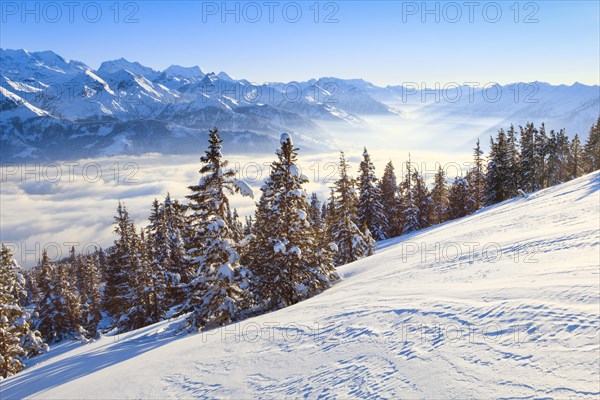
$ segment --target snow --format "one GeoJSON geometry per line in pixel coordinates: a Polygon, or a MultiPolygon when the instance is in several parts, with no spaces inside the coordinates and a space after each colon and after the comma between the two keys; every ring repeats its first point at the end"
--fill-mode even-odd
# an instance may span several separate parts
{"type": "Polygon", "coordinates": [[[302,210],[298,210],[298,216],[300,220],[306,220],[307,216],[307,213],[306,212],[302,210]]]}
{"type": "MultiPolygon", "coordinates": [[[[245,142],[256,150],[267,151],[266,140],[271,142],[282,132],[293,132],[294,139],[301,148],[324,151],[364,143],[364,135],[369,134],[368,147],[374,149],[399,150],[405,148],[418,148],[444,153],[471,146],[475,135],[485,143],[498,129],[527,121],[544,122],[549,129],[565,128],[571,138],[576,132],[584,140],[598,115],[598,86],[574,85],[555,86],[539,82],[511,84],[502,87],[502,93],[512,93],[515,86],[527,97],[532,93],[527,87],[537,87],[536,104],[514,100],[513,96],[502,96],[498,102],[485,101],[483,88],[464,88],[459,102],[434,101],[441,92],[433,90],[419,91],[406,97],[406,88],[399,86],[378,87],[359,79],[347,80],[330,77],[294,83],[304,95],[294,101],[289,101],[289,83],[252,84],[244,79],[236,80],[223,73],[205,75],[200,68],[172,66],[161,72],[124,59],[103,62],[96,71],[78,61],[68,62],[55,53],[0,49],[2,63],[1,86],[23,100],[14,103],[15,109],[4,108],[0,116],[3,132],[21,137],[11,141],[15,151],[5,155],[6,161],[43,154],[49,158],[62,157],[51,151],[54,142],[45,135],[26,135],[22,132],[45,132],[49,126],[60,125],[65,131],[64,146],[74,148],[86,135],[86,151],[72,153],[73,158],[89,157],[96,154],[131,153],[146,151],[175,153],[179,146],[163,146],[164,137],[178,138],[178,144],[192,133],[205,132],[217,121],[221,131],[233,134],[228,146],[245,142]],[[112,139],[126,132],[133,146],[111,147],[112,140],[95,140],[93,131],[83,127],[78,120],[98,121],[97,128],[104,131],[112,139]],[[466,93],[472,89],[475,101],[471,103],[466,93]],[[115,119],[124,123],[114,124],[115,119]]],[[[286,133],[283,140],[293,139],[286,133]]]]}
{"type": "Polygon", "coordinates": [[[175,334],[183,316],[118,336],[106,336],[89,344],[64,343],[29,361],[28,369],[0,383],[2,399],[34,397],[39,399],[120,398],[508,398],[598,398],[598,345],[600,338],[598,291],[600,191],[600,171],[565,184],[505,202],[458,220],[380,243],[375,255],[339,268],[344,280],[320,295],[293,306],[218,329],[192,335],[175,334]]]}
{"type": "Polygon", "coordinates": [[[108,93],[114,96],[115,96],[115,94],[106,82],[101,78],[95,74],[92,70],[88,69],[84,73],[101,84],[108,93]]]}
{"type": "Polygon", "coordinates": [[[221,219],[216,219],[208,224],[207,229],[210,231],[217,231],[226,226],[225,222],[221,219]]]}
{"type": "MultiPolygon", "coordinates": [[[[49,115],[49,113],[34,106],[17,95],[13,93],[1,86],[0,87],[0,95],[5,97],[17,104],[21,104],[25,106],[29,112],[36,116],[42,116],[49,115]]],[[[29,117],[28,114],[24,119],[29,117]]],[[[12,112],[10,117],[13,117],[12,112]]],[[[3,114],[4,116],[4,111],[3,114]]]]}
{"type": "Polygon", "coordinates": [[[274,252],[277,253],[285,253],[286,249],[286,248],[285,244],[279,241],[277,241],[274,246],[274,252]]]}
{"type": "Polygon", "coordinates": [[[222,276],[229,279],[230,282],[233,282],[234,271],[232,267],[229,263],[228,263],[221,265],[221,266],[217,272],[217,276],[222,276]]]}
{"type": "Polygon", "coordinates": [[[238,179],[234,179],[234,183],[235,187],[237,187],[242,195],[242,196],[247,197],[254,198],[254,193],[252,189],[245,181],[238,179]]]}
{"type": "Polygon", "coordinates": [[[291,136],[287,133],[282,133],[280,137],[280,143],[283,144],[287,142],[288,142],[293,145],[293,142],[291,136]]]}
{"type": "Polygon", "coordinates": [[[290,248],[289,253],[292,254],[292,253],[296,255],[296,257],[300,259],[302,254],[300,249],[296,246],[292,246],[294,247],[290,248]]]}
{"type": "Polygon", "coordinates": [[[289,167],[290,173],[291,175],[297,178],[302,178],[303,176],[301,172],[301,169],[296,165],[292,165],[289,167]]]}

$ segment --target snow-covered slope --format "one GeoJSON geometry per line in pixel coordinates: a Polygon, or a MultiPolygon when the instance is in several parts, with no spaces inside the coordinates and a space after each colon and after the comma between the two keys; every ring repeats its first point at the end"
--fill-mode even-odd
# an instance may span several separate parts
{"type": "Polygon", "coordinates": [[[378,254],[340,268],[345,280],[326,292],[295,306],[205,333],[174,336],[179,320],[165,321],[129,334],[101,339],[86,345],[71,343],[56,346],[50,353],[32,360],[27,370],[0,383],[2,400],[27,397],[60,399],[81,398],[436,398],[599,398],[599,383],[600,171],[568,183],[491,207],[468,217],[380,244],[378,254]]]}

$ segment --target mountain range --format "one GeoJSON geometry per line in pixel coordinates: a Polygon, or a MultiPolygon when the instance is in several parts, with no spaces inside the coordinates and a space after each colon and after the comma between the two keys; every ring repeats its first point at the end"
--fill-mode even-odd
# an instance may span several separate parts
{"type": "Polygon", "coordinates": [[[365,130],[366,136],[369,129],[367,119],[372,116],[389,116],[393,124],[402,126],[407,119],[418,118],[435,126],[450,120],[489,118],[490,122],[484,129],[466,134],[458,142],[472,142],[474,137],[487,135],[499,127],[512,123],[545,122],[554,129],[566,128],[568,133],[585,135],[600,113],[600,87],[580,84],[556,86],[541,82],[518,83],[490,88],[462,85],[428,88],[422,84],[380,87],[363,80],[327,77],[300,82],[253,83],[243,79],[234,79],[224,72],[205,72],[199,67],[184,67],[173,65],[161,71],[123,59],[103,62],[96,71],[80,61],[68,61],[51,51],[34,52],[0,49],[0,155],[5,161],[74,159],[85,157],[156,152],[167,154],[200,152],[209,129],[218,126],[229,151],[254,152],[270,151],[282,131],[294,133],[299,145],[310,151],[334,148],[336,143],[329,127],[333,125],[343,130],[365,130]]]}

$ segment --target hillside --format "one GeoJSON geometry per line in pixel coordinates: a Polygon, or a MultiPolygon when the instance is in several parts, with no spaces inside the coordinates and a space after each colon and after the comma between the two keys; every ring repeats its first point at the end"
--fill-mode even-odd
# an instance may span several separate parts
{"type": "Polygon", "coordinates": [[[31,360],[28,369],[0,383],[0,399],[32,397],[59,399],[82,398],[451,398],[598,398],[600,394],[600,312],[599,308],[600,250],[600,171],[564,184],[487,208],[471,216],[381,243],[376,255],[339,268],[345,280],[323,294],[288,308],[202,334],[176,335],[178,320],[166,321],[121,336],[108,336],[89,344],[67,343],[56,346],[48,354],[31,360]]]}

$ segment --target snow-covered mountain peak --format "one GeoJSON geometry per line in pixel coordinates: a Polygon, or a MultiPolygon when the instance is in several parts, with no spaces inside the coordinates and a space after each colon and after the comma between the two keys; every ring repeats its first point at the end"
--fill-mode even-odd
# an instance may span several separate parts
{"type": "Polygon", "coordinates": [[[131,62],[123,58],[117,59],[119,60],[106,61],[101,64],[98,70],[98,74],[112,74],[117,72],[123,70],[127,71],[134,75],[143,76],[152,76],[157,74],[157,72],[151,68],[143,66],[138,62],[131,62]]]}
{"type": "Polygon", "coordinates": [[[217,77],[223,80],[229,81],[231,82],[235,82],[235,79],[230,76],[226,73],[222,71],[217,74],[217,77]]]}
{"type": "Polygon", "coordinates": [[[177,65],[171,65],[163,71],[166,77],[173,78],[184,78],[192,80],[193,79],[202,79],[205,74],[198,66],[188,67],[184,67],[177,65]]]}

